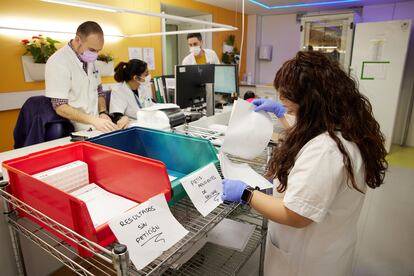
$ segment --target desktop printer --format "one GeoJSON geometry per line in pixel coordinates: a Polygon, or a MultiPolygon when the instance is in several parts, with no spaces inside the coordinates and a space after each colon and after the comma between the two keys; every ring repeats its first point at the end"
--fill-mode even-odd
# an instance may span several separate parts
{"type": "Polygon", "coordinates": [[[143,108],[137,111],[137,121],[133,124],[135,125],[143,127],[165,130],[185,123],[186,118],[184,112],[180,109],[178,105],[172,104],[156,104],[149,107],[143,108]]]}

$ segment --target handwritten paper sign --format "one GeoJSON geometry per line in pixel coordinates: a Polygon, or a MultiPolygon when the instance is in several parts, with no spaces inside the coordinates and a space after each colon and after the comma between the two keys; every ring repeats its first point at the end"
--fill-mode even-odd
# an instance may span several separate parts
{"type": "Polygon", "coordinates": [[[110,227],[120,243],[127,245],[129,252],[130,258],[138,270],[143,268],[162,254],[185,236],[189,232],[175,219],[170,210],[163,194],[159,194],[145,202],[114,219],[109,222],[110,227]]]}
{"type": "Polygon", "coordinates": [[[192,201],[197,210],[205,217],[220,204],[223,202],[221,198],[222,190],[222,181],[220,176],[216,168],[212,162],[210,164],[195,172],[181,179],[181,182],[185,190],[192,201]]]}

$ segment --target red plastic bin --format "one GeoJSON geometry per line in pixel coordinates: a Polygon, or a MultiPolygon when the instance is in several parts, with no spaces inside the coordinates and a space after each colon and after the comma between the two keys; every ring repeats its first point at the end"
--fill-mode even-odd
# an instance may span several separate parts
{"type": "MultiPolygon", "coordinates": [[[[162,162],[97,145],[86,142],[77,142],[62,146],[53,148],[3,162],[3,166],[8,170],[10,185],[10,192],[17,198],[63,225],[73,230],[88,239],[104,247],[115,241],[115,237],[107,224],[102,225],[95,229],[86,206],[84,202],[63,191],[34,178],[30,175],[78,160],[88,163],[89,182],[97,184],[108,191],[136,202],[140,203],[160,193],[164,193],[168,202],[171,197],[171,187],[166,168],[162,162]]],[[[64,237],[35,218],[23,212],[19,213],[31,219],[76,248],[82,256],[87,256],[92,254],[64,237]]]]}

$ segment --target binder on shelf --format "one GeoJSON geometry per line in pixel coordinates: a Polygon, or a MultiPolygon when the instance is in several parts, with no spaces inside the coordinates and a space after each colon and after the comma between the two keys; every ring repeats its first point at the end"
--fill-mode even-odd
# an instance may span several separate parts
{"type": "Polygon", "coordinates": [[[159,83],[158,79],[161,77],[155,77],[153,78],[155,90],[156,100],[157,103],[163,103],[165,102],[161,95],[160,90],[159,83]]]}

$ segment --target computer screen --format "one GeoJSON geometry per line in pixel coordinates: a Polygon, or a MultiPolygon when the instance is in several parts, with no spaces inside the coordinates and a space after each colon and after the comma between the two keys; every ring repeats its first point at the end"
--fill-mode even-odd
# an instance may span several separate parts
{"type": "Polygon", "coordinates": [[[224,65],[220,64],[215,66],[214,81],[214,92],[219,93],[225,93],[227,94],[238,93],[238,73],[237,66],[235,65],[224,65]]]}
{"type": "Polygon", "coordinates": [[[206,84],[210,84],[214,83],[214,64],[204,64],[202,65],[177,65],[175,69],[176,82],[175,99],[175,103],[181,107],[179,108],[185,108],[197,106],[200,106],[204,103],[206,103],[206,84]]]}

